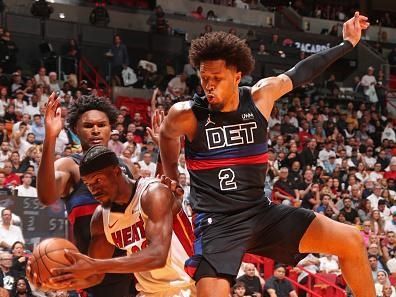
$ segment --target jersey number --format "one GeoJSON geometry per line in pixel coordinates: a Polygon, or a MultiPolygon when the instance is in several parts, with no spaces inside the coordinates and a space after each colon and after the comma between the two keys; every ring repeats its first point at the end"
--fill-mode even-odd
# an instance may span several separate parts
{"type": "Polygon", "coordinates": [[[237,189],[237,185],[235,181],[234,183],[235,175],[235,174],[233,170],[229,168],[228,168],[220,170],[218,177],[220,181],[220,187],[222,191],[234,190],[237,189]]]}

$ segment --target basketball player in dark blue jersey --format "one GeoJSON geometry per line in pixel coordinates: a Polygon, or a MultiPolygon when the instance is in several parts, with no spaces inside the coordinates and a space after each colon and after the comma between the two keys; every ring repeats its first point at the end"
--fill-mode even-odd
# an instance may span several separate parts
{"type": "MultiPolygon", "coordinates": [[[[69,220],[72,224],[74,235],[78,249],[83,253],[87,254],[91,237],[90,232],[90,226],[91,218],[98,204],[80,178],[79,167],[81,156],[65,157],[55,160],[55,147],[56,139],[63,127],[59,101],[53,93],[49,98],[45,115],[45,137],[43,145],[43,152],[39,169],[37,183],[38,197],[43,204],[50,205],[62,197],[65,202],[69,220]]],[[[111,125],[115,123],[118,112],[116,108],[108,99],[94,96],[83,96],[70,107],[68,115],[68,121],[71,128],[80,139],[83,151],[95,145],[107,145],[110,138],[111,125]]],[[[132,280],[130,276],[121,274],[117,275],[106,275],[105,281],[89,290],[93,297],[123,296],[129,296],[129,290],[132,280]]],[[[95,249],[94,258],[108,257],[101,249],[95,249]]],[[[115,255],[124,255],[123,251],[116,251],[115,255]]]]}
{"type": "Polygon", "coordinates": [[[191,180],[191,203],[194,213],[194,225],[195,231],[194,256],[186,262],[186,270],[197,282],[198,297],[228,297],[230,286],[236,275],[245,252],[270,257],[281,262],[294,265],[301,259],[301,253],[315,252],[335,255],[339,257],[344,276],[356,297],[375,297],[375,290],[367,259],[367,254],[360,234],[356,228],[336,222],[309,210],[273,204],[264,196],[264,184],[267,162],[267,122],[275,101],[293,89],[311,81],[335,61],[353,49],[361,39],[361,30],[368,28],[367,18],[356,12],[353,18],[343,24],[343,43],[304,59],[284,74],[263,79],[251,88],[239,87],[241,77],[252,71],[254,63],[250,50],[244,41],[233,35],[222,32],[209,33],[193,41],[190,50],[190,62],[200,70],[201,84],[205,93],[204,97],[195,96],[192,101],[176,103],[170,110],[161,127],[160,136],[160,147],[164,174],[175,180],[178,174],[177,163],[180,147],[180,137],[185,135],[185,153],[191,180]]]}

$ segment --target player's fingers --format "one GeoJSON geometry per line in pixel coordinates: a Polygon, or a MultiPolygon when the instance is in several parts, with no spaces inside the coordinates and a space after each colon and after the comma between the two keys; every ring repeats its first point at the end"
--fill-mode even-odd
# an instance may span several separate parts
{"type": "Polygon", "coordinates": [[[56,96],[55,92],[52,92],[50,96],[48,98],[48,103],[49,103],[53,102],[56,96]]]}
{"type": "Polygon", "coordinates": [[[65,257],[72,263],[70,264],[75,264],[77,261],[77,254],[79,253],[70,250],[68,249],[63,250],[65,251],[65,257]]]}
{"type": "Polygon", "coordinates": [[[151,137],[152,139],[154,134],[154,133],[152,129],[149,127],[147,127],[147,130],[149,134],[151,137]]]}

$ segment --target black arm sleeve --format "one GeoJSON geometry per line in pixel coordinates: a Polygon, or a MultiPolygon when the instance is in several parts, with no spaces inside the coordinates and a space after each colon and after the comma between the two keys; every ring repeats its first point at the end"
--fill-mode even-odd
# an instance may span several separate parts
{"type": "Polygon", "coordinates": [[[291,79],[293,84],[293,88],[296,88],[307,83],[311,81],[324,71],[333,63],[338,59],[343,56],[349,52],[353,49],[353,45],[349,41],[345,40],[337,46],[324,50],[309,57],[303,60],[298,63],[292,68],[284,73],[291,79]]]}

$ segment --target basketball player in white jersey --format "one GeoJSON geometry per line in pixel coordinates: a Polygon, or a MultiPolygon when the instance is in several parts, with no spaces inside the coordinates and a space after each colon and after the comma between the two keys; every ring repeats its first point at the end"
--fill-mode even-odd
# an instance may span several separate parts
{"type": "Polygon", "coordinates": [[[80,176],[93,195],[101,204],[96,210],[91,220],[91,241],[88,256],[92,250],[101,249],[101,259],[95,259],[80,253],[66,251],[66,256],[71,260],[72,266],[52,270],[53,274],[59,275],[50,279],[49,287],[57,288],[78,289],[92,286],[101,281],[105,273],[134,273],[138,283],[139,297],[155,297],[195,296],[195,286],[193,281],[184,270],[184,262],[192,253],[193,233],[188,219],[181,207],[181,202],[174,197],[170,189],[153,178],[142,178],[137,181],[131,180],[123,174],[121,169],[118,165],[118,160],[114,152],[103,146],[93,146],[85,154],[80,165],[80,176]],[[115,246],[128,252],[127,257],[111,258],[115,246]]]}

